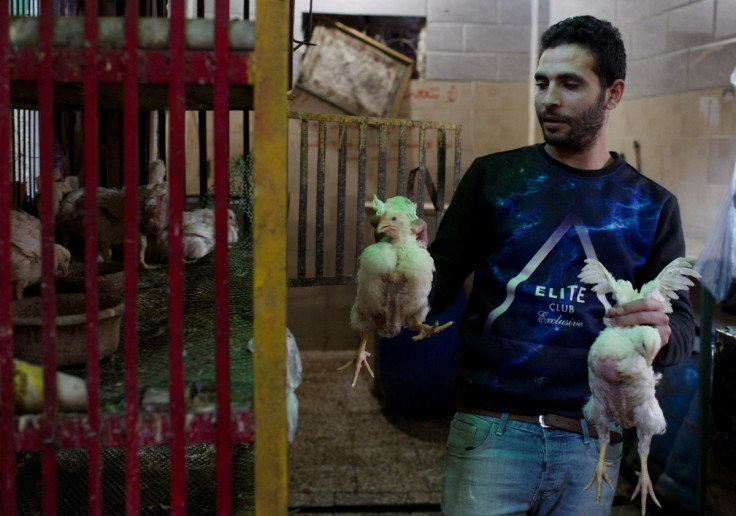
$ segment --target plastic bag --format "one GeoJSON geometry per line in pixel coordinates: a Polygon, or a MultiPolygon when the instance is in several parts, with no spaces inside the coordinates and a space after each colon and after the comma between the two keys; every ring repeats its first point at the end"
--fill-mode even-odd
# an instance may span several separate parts
{"type": "MultiPolygon", "coordinates": [[[[299,404],[298,399],[294,391],[300,384],[302,380],[302,364],[300,355],[295,338],[290,330],[286,327],[286,399],[287,421],[287,437],[289,444],[293,441],[297,426],[298,418],[298,410],[299,404]]],[[[254,341],[252,337],[248,343],[247,348],[254,353],[254,341]]]]}
{"type": "Polygon", "coordinates": [[[736,253],[734,233],[736,229],[736,165],[732,176],[729,189],[722,203],[721,208],[715,223],[697,260],[694,267],[702,276],[700,280],[701,284],[706,287],[717,303],[728,303],[736,292],[734,281],[736,277],[736,253]]]}

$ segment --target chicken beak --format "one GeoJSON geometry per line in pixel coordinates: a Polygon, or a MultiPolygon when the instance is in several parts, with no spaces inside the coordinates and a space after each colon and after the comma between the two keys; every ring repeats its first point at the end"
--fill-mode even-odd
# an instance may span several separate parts
{"type": "Polygon", "coordinates": [[[386,234],[389,229],[391,228],[391,224],[385,219],[385,213],[380,219],[376,227],[376,233],[381,234],[386,234]]]}
{"type": "Polygon", "coordinates": [[[68,276],[69,268],[67,263],[62,262],[62,263],[59,264],[59,269],[61,272],[63,277],[67,277],[68,276]]]}

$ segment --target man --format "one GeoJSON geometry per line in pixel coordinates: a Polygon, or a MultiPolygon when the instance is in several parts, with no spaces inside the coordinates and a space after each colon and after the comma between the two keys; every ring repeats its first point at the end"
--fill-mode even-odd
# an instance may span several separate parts
{"type": "MultiPolygon", "coordinates": [[[[595,429],[583,419],[581,408],[590,396],[587,377],[587,351],[603,327],[604,307],[588,287],[577,279],[586,258],[598,258],[616,278],[630,280],[637,288],[657,275],[672,259],[686,255],[677,200],[671,193],[645,177],[607,148],[605,131],[609,113],[619,105],[625,87],[626,55],[619,31],[608,22],[587,16],[567,19],[549,28],[542,37],[537,71],[535,105],[546,143],[477,158],[463,178],[429,250],[437,266],[431,304],[438,313],[454,301],[467,276],[474,273],[473,288],[461,321],[460,346],[456,359],[459,405],[448,438],[442,511],[449,516],[511,514],[609,514],[615,490],[604,487],[602,499],[597,503],[595,488],[585,490],[599,456],[595,429]],[[555,423],[539,416],[555,414],[555,423]]],[[[660,366],[675,364],[690,356],[694,332],[692,308],[685,292],[680,292],[669,318],[661,302],[646,298],[609,310],[613,326],[648,325],[658,328],[663,346],[653,364],[660,366]]],[[[608,449],[609,475],[615,487],[621,458],[620,433],[615,433],[608,449]]]]}

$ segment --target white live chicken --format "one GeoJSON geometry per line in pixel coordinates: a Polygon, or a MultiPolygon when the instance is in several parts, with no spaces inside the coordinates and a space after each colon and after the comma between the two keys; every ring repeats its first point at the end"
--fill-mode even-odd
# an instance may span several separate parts
{"type": "MultiPolygon", "coordinates": [[[[661,346],[661,340],[658,330],[651,326],[613,327],[604,319],[606,325],[592,345],[588,357],[589,385],[593,395],[583,408],[583,414],[595,427],[598,432],[600,445],[599,458],[587,489],[595,482],[599,502],[603,480],[613,489],[607,470],[606,453],[610,438],[609,429],[614,422],[624,428],[636,428],[641,469],[632,500],[641,492],[641,511],[644,515],[649,494],[659,507],[648,471],[647,462],[652,435],[665,433],[666,421],[655,395],[655,386],[661,375],[655,373],[651,365],[661,346]]],[[[699,277],[698,272],[692,269],[692,261],[686,258],[677,258],[666,266],[655,279],[646,283],[638,292],[629,281],[615,279],[601,263],[593,259],[588,259],[578,278],[585,283],[594,284],[593,291],[603,294],[611,293],[619,305],[647,297],[652,297],[664,303],[666,312],[673,312],[669,299],[677,299],[676,291],[686,289],[694,283],[686,276],[699,277]]]]}
{"type": "Polygon", "coordinates": [[[440,325],[436,322],[433,326],[424,324],[429,309],[428,298],[431,289],[434,269],[434,262],[424,245],[418,242],[415,234],[412,230],[412,223],[418,219],[415,204],[405,197],[398,196],[389,199],[384,203],[374,196],[373,207],[380,219],[376,227],[376,233],[385,235],[382,240],[366,247],[360,256],[357,274],[357,292],[350,316],[351,327],[360,333],[360,344],[353,359],[337,370],[343,370],[354,364],[353,387],[364,364],[372,376],[374,375],[366,359],[371,355],[365,349],[369,335],[375,331],[382,337],[393,337],[399,334],[403,327],[419,332],[412,340],[421,340],[450,326],[452,322],[440,325]]]}
{"type": "MultiPolygon", "coordinates": [[[[215,218],[213,209],[204,208],[191,211],[185,211],[182,215],[182,243],[184,259],[188,261],[193,261],[201,258],[214,251],[215,245],[215,218]]],[[[149,245],[150,249],[149,256],[164,260],[168,258],[168,231],[164,230],[158,236],[154,245],[149,245]]],[[[228,246],[237,243],[239,237],[237,219],[234,212],[228,208],[228,246]]]]}
{"type": "MultiPolygon", "coordinates": [[[[22,211],[11,210],[10,214],[11,224],[11,279],[15,298],[20,300],[26,286],[37,283],[42,277],[42,267],[41,224],[40,220],[22,211]]],[[[70,251],[58,244],[54,244],[54,262],[56,271],[65,277],[68,273],[70,258],[70,251]]]]}

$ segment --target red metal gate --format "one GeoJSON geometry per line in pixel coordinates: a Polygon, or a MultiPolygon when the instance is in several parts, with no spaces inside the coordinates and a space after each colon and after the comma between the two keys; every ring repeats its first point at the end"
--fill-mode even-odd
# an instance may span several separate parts
{"type": "MultiPolygon", "coordinates": [[[[232,513],[232,445],[253,441],[250,409],[232,410],[230,277],[228,272],[229,140],[229,110],[233,108],[233,98],[250,98],[251,87],[255,88],[257,168],[259,161],[286,170],[287,2],[259,1],[259,17],[268,28],[255,27],[249,21],[231,22],[228,0],[216,0],[214,20],[200,20],[209,39],[204,44],[188,41],[183,0],[170,2],[170,18],[139,19],[137,2],[125,2],[125,18],[99,18],[97,0],[84,0],[84,17],[63,19],[52,16],[53,0],[42,0],[39,18],[10,18],[7,7],[0,10],[0,162],[10,164],[10,113],[13,105],[36,106],[39,114],[40,170],[40,210],[42,270],[40,294],[42,326],[43,410],[38,414],[20,416],[14,408],[14,347],[10,220],[11,204],[9,174],[0,174],[0,482],[2,515],[16,514],[18,451],[33,450],[40,452],[43,515],[57,513],[59,451],[86,448],[88,513],[103,514],[103,455],[109,447],[125,450],[125,514],[146,513],[141,504],[141,451],[146,446],[167,446],[170,465],[170,513],[183,515],[187,510],[187,447],[199,443],[215,444],[216,500],[215,514],[232,513]],[[57,294],[54,259],[55,236],[52,174],[53,112],[59,100],[79,105],[83,113],[84,211],[85,215],[84,262],[87,360],[84,372],[88,396],[87,412],[60,414],[57,401],[57,294]],[[214,258],[214,356],[215,410],[188,412],[184,367],[184,265],[182,241],[182,214],[185,209],[184,110],[205,103],[214,110],[214,204],[216,239],[214,258]],[[168,401],[163,412],[143,412],[140,407],[139,366],[139,273],[137,264],[139,157],[139,106],[164,90],[163,104],[169,115],[167,178],[169,184],[167,292],[166,296],[168,352],[168,401]],[[124,318],[120,365],[125,394],[122,410],[110,412],[103,407],[99,349],[98,236],[96,227],[98,172],[98,112],[103,106],[99,98],[122,110],[124,209],[124,318]],[[162,45],[146,39],[150,32],[170,34],[162,45]],[[252,58],[261,63],[259,78],[252,79],[252,58]],[[259,40],[259,53],[253,52],[253,32],[259,40]],[[37,39],[23,40],[23,34],[36,34],[37,39]]],[[[285,271],[273,263],[285,263],[285,180],[278,174],[264,178],[256,175],[253,261],[254,335],[258,350],[253,361],[255,382],[259,385],[253,403],[264,438],[255,457],[256,511],[260,514],[286,513],[284,373],[285,271]]]]}

